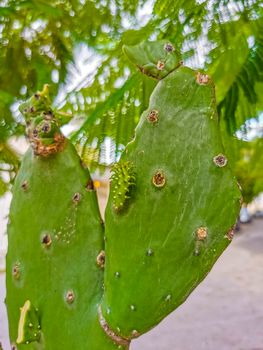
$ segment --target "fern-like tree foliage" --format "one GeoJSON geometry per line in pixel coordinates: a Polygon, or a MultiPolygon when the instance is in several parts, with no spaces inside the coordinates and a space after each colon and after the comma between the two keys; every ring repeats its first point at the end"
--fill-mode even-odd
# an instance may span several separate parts
{"type": "Polygon", "coordinates": [[[0,187],[0,194],[6,190],[19,165],[18,157],[9,145],[9,137],[22,134],[25,127],[17,108],[19,101],[26,98],[47,83],[51,83],[56,102],[54,106],[65,118],[65,123],[72,117],[71,125],[75,128],[71,136],[84,162],[93,169],[114,163],[119,156],[125,144],[131,140],[141,112],[146,108],[150,94],[156,83],[150,78],[139,78],[137,72],[123,57],[121,48],[123,44],[136,44],[143,40],[165,39],[174,43],[178,50],[182,52],[185,63],[197,69],[206,70],[213,78],[216,84],[218,108],[223,131],[232,134],[251,118],[258,118],[263,109],[263,10],[261,1],[249,0],[228,1],[222,0],[152,0],[148,1],[134,0],[52,0],[1,0],[0,5],[0,187]],[[91,67],[79,77],[79,60],[91,67]]]}

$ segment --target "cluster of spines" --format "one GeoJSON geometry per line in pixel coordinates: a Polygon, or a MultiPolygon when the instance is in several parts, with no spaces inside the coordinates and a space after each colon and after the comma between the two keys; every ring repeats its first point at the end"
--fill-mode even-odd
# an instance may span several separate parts
{"type": "Polygon", "coordinates": [[[135,184],[135,178],[134,167],[132,163],[123,161],[118,163],[113,166],[112,171],[111,181],[111,185],[113,196],[113,206],[116,211],[122,210],[130,197],[129,194],[132,188],[135,184]]]}

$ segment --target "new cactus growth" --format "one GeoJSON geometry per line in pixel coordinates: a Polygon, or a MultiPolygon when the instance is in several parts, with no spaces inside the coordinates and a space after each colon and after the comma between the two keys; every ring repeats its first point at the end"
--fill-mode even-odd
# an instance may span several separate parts
{"type": "Polygon", "coordinates": [[[160,80],[151,96],[149,107],[142,115],[133,141],[129,143],[120,160],[120,164],[130,164],[137,178],[127,206],[121,211],[116,211],[116,182],[111,182],[111,192],[106,211],[106,244],[105,291],[102,304],[102,315],[113,332],[126,339],[131,339],[149,330],[183,302],[191,292],[205,277],[217,259],[230,242],[232,229],[240,209],[240,193],[225,156],[219,132],[213,83],[208,76],[185,67],[180,62],[180,57],[170,43],[157,43],[145,42],[135,47],[124,47],[124,51],[136,66],[144,73],[160,80]]]}
{"type": "Polygon", "coordinates": [[[130,341],[153,327],[185,300],[191,292],[205,277],[233,237],[233,229],[240,206],[240,193],[223,148],[219,132],[213,83],[208,75],[196,72],[182,65],[181,56],[170,42],[145,42],[133,47],[124,47],[125,53],[141,72],[159,81],[150,98],[149,107],[142,115],[133,140],[127,146],[119,162],[113,167],[110,195],[106,211],[105,234],[100,216],[90,174],[83,168],[74,148],[60,131],[61,121],[52,110],[47,86],[20,107],[27,123],[27,132],[31,147],[25,155],[14,186],[8,233],[9,245],[7,259],[7,304],[10,334],[13,349],[26,350],[71,350],[75,348],[95,350],[128,349],[130,341]]]}
{"type": "Polygon", "coordinates": [[[27,122],[27,133],[32,146],[25,155],[14,186],[8,233],[9,245],[7,259],[7,295],[6,302],[8,311],[10,338],[13,349],[24,349],[71,350],[75,348],[88,349],[116,349],[117,347],[103,331],[99,323],[97,307],[103,293],[103,271],[97,264],[97,258],[103,249],[103,227],[99,213],[96,194],[88,185],[91,181],[88,171],[83,169],[79,158],[70,142],[59,131],[59,121],[51,110],[47,86],[43,91],[34,95],[27,104],[23,104],[21,108],[27,122]]]}

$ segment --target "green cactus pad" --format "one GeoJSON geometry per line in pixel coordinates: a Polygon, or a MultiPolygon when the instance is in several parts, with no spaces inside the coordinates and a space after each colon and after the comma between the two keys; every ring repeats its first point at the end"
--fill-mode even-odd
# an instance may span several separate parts
{"type": "Polygon", "coordinates": [[[6,280],[7,286],[6,304],[8,313],[10,340],[14,349],[25,350],[71,350],[75,348],[94,350],[111,350],[119,348],[103,331],[99,322],[98,307],[103,291],[103,271],[97,263],[98,257],[104,249],[103,228],[95,191],[90,188],[91,179],[88,171],[82,168],[81,161],[71,143],[60,133],[55,116],[46,118],[49,111],[49,105],[46,110],[42,110],[32,117],[27,125],[29,133],[38,126],[40,133],[32,136],[33,149],[29,149],[25,155],[13,189],[13,197],[10,213],[10,222],[8,226],[8,246],[6,280]],[[36,144],[47,150],[52,145],[57,143],[56,136],[64,140],[62,148],[54,148],[54,152],[36,152],[36,144]],[[47,120],[52,122],[51,128],[43,127],[47,120]]]}
{"type": "Polygon", "coordinates": [[[180,53],[174,48],[173,44],[165,40],[161,40],[163,41],[155,42],[144,41],[138,45],[132,46],[125,46],[124,44],[123,50],[132,63],[136,64],[137,67],[145,74],[149,76],[157,79],[161,79],[178,67],[182,64],[181,57],[180,53]]]}
{"type": "MultiPolygon", "coordinates": [[[[136,175],[136,185],[125,212],[116,213],[114,209],[114,194],[115,188],[111,188],[110,196],[106,211],[106,244],[105,291],[102,303],[102,314],[112,331],[123,337],[134,338],[152,328],[183,302],[195,287],[202,281],[231,240],[233,229],[240,207],[240,192],[224,152],[219,131],[213,82],[207,75],[195,72],[187,67],[180,67],[174,70],[158,83],[150,99],[149,108],[142,114],[140,122],[136,130],[136,137],[127,147],[121,158],[121,162],[129,162],[133,164],[136,175]]],[[[134,57],[139,51],[136,47],[134,57]]],[[[129,57],[134,52],[130,49],[129,57]]],[[[151,51],[147,45],[146,52],[151,51]]]]}

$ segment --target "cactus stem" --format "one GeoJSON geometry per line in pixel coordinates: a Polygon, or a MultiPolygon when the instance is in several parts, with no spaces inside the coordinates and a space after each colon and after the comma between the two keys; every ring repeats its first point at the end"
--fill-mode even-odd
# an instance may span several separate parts
{"type": "Polygon", "coordinates": [[[105,252],[103,249],[98,255],[96,259],[97,264],[100,268],[104,268],[105,262],[105,252]]]}
{"type": "Polygon", "coordinates": [[[219,154],[213,158],[213,162],[214,162],[216,166],[221,167],[222,167],[226,166],[227,162],[227,157],[226,159],[225,155],[221,154],[219,154]]]}
{"type": "Polygon", "coordinates": [[[203,74],[199,72],[198,72],[196,76],[196,80],[199,85],[206,85],[210,82],[210,78],[207,74],[203,74]]]}
{"type": "Polygon", "coordinates": [[[155,174],[153,175],[152,182],[156,187],[160,188],[164,187],[164,186],[166,182],[165,176],[163,171],[161,170],[157,170],[155,174]]]}
{"type": "Polygon", "coordinates": [[[207,237],[208,233],[208,231],[207,227],[199,227],[196,231],[196,235],[198,240],[200,241],[204,241],[207,237]]]}
{"type": "Polygon", "coordinates": [[[75,299],[75,295],[73,291],[72,290],[68,290],[70,291],[67,291],[66,296],[66,301],[68,304],[72,304],[73,303],[75,299]]]}
{"type": "Polygon", "coordinates": [[[130,342],[130,339],[125,338],[118,335],[110,328],[102,313],[101,306],[99,306],[98,309],[99,321],[102,328],[107,335],[107,336],[111,338],[115,344],[122,346],[123,346],[128,350],[130,342]]]}
{"type": "Polygon", "coordinates": [[[28,181],[26,180],[22,182],[24,183],[21,184],[21,187],[23,191],[27,191],[29,186],[28,183],[28,181]]]}
{"type": "Polygon", "coordinates": [[[159,114],[157,110],[151,110],[147,116],[148,121],[151,123],[153,123],[153,124],[158,122],[158,114],[159,114]]]}

